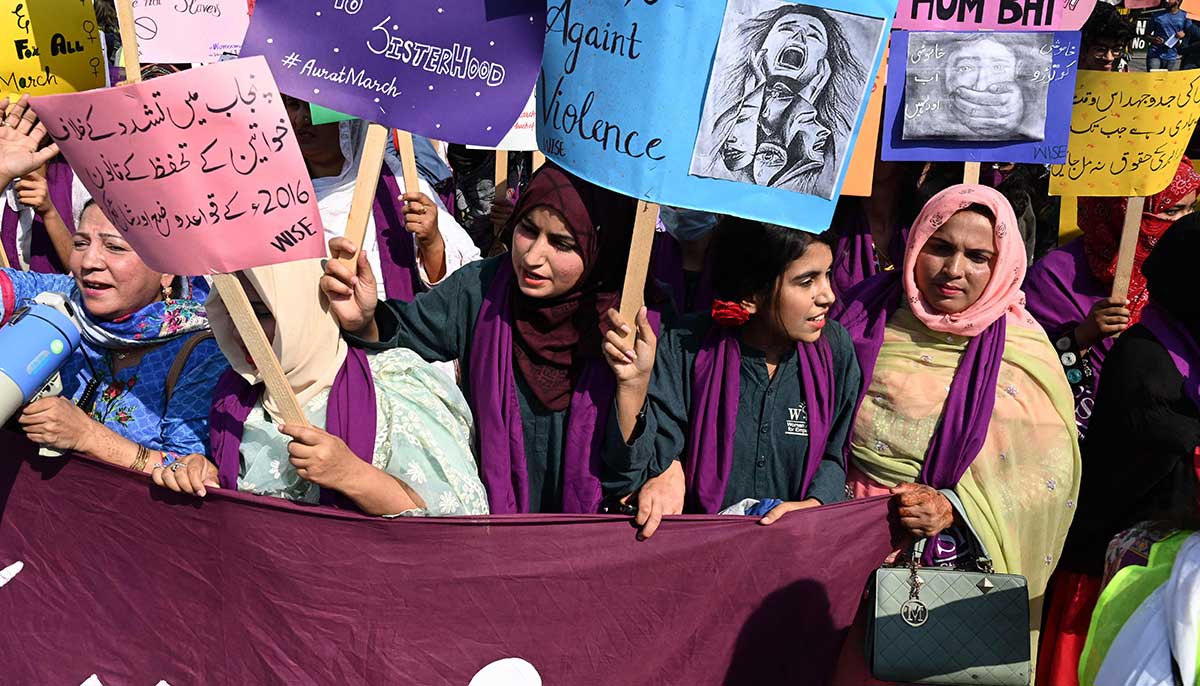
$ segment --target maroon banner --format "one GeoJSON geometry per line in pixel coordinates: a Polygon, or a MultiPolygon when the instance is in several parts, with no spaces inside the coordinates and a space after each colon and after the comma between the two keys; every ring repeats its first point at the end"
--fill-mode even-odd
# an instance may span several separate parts
{"type": "Polygon", "coordinates": [[[42,459],[6,440],[0,458],[0,569],[21,560],[24,569],[0,590],[0,681],[15,684],[78,685],[94,672],[104,684],[292,684],[467,684],[488,664],[514,656],[529,663],[547,685],[710,684],[819,684],[827,682],[870,573],[890,550],[884,498],[791,513],[770,528],[743,517],[672,517],[650,541],[639,542],[628,519],[603,516],[530,516],[383,520],[234,493],[212,491],[204,501],[174,495],[125,470],[83,459],[42,459]]]}

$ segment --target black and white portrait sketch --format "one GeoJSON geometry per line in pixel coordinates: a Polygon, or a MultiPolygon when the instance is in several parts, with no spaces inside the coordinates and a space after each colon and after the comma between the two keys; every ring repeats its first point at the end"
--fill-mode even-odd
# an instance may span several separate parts
{"type": "Polygon", "coordinates": [[[831,198],[841,171],[849,156],[850,137],[869,85],[869,72],[882,36],[884,20],[778,0],[729,0],[705,99],[701,123],[689,173],[697,176],[732,180],[831,198]]]}
{"type": "Polygon", "coordinates": [[[1046,103],[1052,74],[1054,37],[1053,33],[965,33],[915,32],[909,36],[905,83],[903,136],[905,140],[938,139],[942,140],[1039,141],[1044,139],[1047,112],[1046,103]]]}

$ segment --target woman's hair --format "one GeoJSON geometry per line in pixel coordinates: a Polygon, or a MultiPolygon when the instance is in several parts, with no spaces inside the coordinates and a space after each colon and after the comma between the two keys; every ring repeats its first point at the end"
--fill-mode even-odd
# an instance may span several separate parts
{"type": "Polygon", "coordinates": [[[831,245],[832,235],[828,233],[818,235],[799,230],[737,217],[722,217],[715,230],[709,252],[713,256],[713,288],[718,299],[736,302],[747,300],[765,304],[775,302],[780,278],[791,263],[803,256],[811,245],[818,242],[831,245]]]}
{"type": "Polygon", "coordinates": [[[1114,6],[1106,2],[1097,2],[1090,16],[1082,28],[1082,49],[1086,50],[1095,45],[1126,45],[1132,40],[1136,33],[1134,27],[1129,21],[1122,17],[1114,6]]]}

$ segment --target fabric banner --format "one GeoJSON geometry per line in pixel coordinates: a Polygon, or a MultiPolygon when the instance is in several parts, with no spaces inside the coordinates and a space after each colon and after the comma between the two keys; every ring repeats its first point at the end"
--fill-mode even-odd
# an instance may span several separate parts
{"type": "Polygon", "coordinates": [[[1066,161],[1080,44],[1079,32],[1034,33],[926,32],[897,31],[892,33],[888,80],[893,85],[885,93],[883,159],[891,161],[956,161],[1049,164],[1066,161]]]}
{"type": "Polygon", "coordinates": [[[258,0],[244,41],[242,55],[263,55],[269,60],[283,93],[361,118],[435,139],[467,144],[496,146],[521,113],[536,79],[541,56],[546,4],[541,0],[477,0],[469,3],[440,0],[258,0]]]}
{"type": "Polygon", "coordinates": [[[589,181],[633,197],[666,205],[744,217],[819,233],[828,229],[858,135],[897,0],[731,0],[724,2],[591,1],[549,0],[545,48],[538,94],[537,146],[553,161],[589,181]]]}
{"type": "Polygon", "coordinates": [[[107,86],[108,71],[105,57],[103,32],[99,29],[92,0],[65,2],[58,0],[1,0],[0,5],[0,66],[0,97],[16,98],[23,94],[39,95],[80,91],[107,86]]]}
{"type": "Polygon", "coordinates": [[[1200,75],[1193,71],[1146,73],[1118,73],[1081,71],[1077,83],[1066,164],[1051,167],[1050,193],[1054,195],[1125,197],[1149,196],[1164,190],[1170,183],[1200,119],[1200,75]]]}
{"type": "Polygon", "coordinates": [[[246,0],[132,0],[140,63],[209,63],[217,61],[225,54],[238,55],[249,21],[249,10],[246,0]]]}
{"type": "Polygon", "coordinates": [[[264,59],[259,57],[218,63],[135,84],[78,94],[41,96],[30,103],[84,185],[149,267],[159,272],[182,275],[207,275],[326,255],[322,227],[312,184],[283,103],[264,59]]]}
{"type": "Polygon", "coordinates": [[[94,673],[102,684],[373,684],[523,685],[535,681],[488,681],[487,674],[507,671],[516,657],[548,684],[823,684],[828,680],[870,574],[890,550],[886,499],[865,500],[794,512],[768,528],[747,517],[670,517],[651,541],[640,542],[625,517],[549,515],[387,520],[215,490],[203,501],[157,489],[143,476],[87,459],[41,459],[23,439],[6,434],[0,477],[0,568],[21,561],[24,567],[0,591],[0,659],[6,684],[80,684],[94,673]]]}
{"type": "MultiPolygon", "coordinates": [[[[1097,2],[1106,0],[900,0],[895,21],[896,28],[911,30],[979,30],[1000,31],[1079,30],[1088,19],[1097,2]]],[[[1129,8],[1131,0],[1125,0],[1125,4],[1129,8]]],[[[1152,0],[1157,5],[1159,0],[1152,0]]]]}

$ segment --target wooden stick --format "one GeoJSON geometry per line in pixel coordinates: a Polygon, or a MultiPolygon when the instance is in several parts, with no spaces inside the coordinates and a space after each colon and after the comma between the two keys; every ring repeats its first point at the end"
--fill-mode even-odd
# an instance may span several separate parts
{"type": "Polygon", "coordinates": [[[233,273],[213,275],[213,282],[258,370],[266,385],[267,391],[279,406],[286,423],[308,426],[308,422],[272,348],[254,312],[241,283],[233,273]]]}
{"type": "Polygon", "coordinates": [[[979,183],[981,163],[976,162],[964,162],[964,168],[963,183],[973,185],[979,183]]]}
{"type": "Polygon", "coordinates": [[[503,199],[507,199],[507,194],[509,183],[508,160],[508,152],[504,150],[495,150],[495,166],[494,170],[495,186],[494,200],[498,202],[503,199]]]}
{"type": "Polygon", "coordinates": [[[373,210],[375,196],[388,140],[388,128],[375,123],[369,123],[357,175],[350,209],[344,236],[353,243],[356,252],[354,257],[345,257],[340,260],[353,271],[357,256],[357,250],[362,246],[369,218],[373,210]]]}
{"type": "Polygon", "coordinates": [[[533,151],[533,159],[532,163],[534,172],[537,170],[545,163],[546,159],[545,155],[540,151],[533,151]]]}
{"type": "Polygon", "coordinates": [[[11,268],[11,265],[5,250],[0,247],[0,267],[7,269],[11,268]]]}
{"type": "Polygon", "coordinates": [[[116,0],[116,7],[118,16],[127,83],[136,83],[141,81],[141,67],[136,30],[135,17],[132,6],[132,0],[116,0]]]}
{"type": "Polygon", "coordinates": [[[1064,237],[1069,236],[1073,240],[1078,230],[1078,202],[1079,198],[1076,196],[1061,196],[1060,214],[1059,217],[1059,245],[1064,245],[1064,237]]]}
{"type": "Polygon", "coordinates": [[[626,345],[632,348],[636,335],[636,318],[638,312],[644,304],[644,293],[659,212],[659,208],[657,204],[639,200],[633,231],[625,280],[621,299],[620,314],[623,319],[630,327],[630,333],[625,340],[626,345]]]}
{"type": "Polygon", "coordinates": [[[412,133],[398,129],[395,133],[395,143],[398,154],[401,160],[403,178],[406,192],[421,192],[419,183],[420,181],[413,144],[412,133]]]}
{"type": "Polygon", "coordinates": [[[1134,197],[1128,199],[1119,249],[1118,259],[1114,276],[1113,284],[1112,297],[1116,298],[1125,299],[1128,294],[1129,286],[1145,202],[1145,197],[1134,197]]]}

